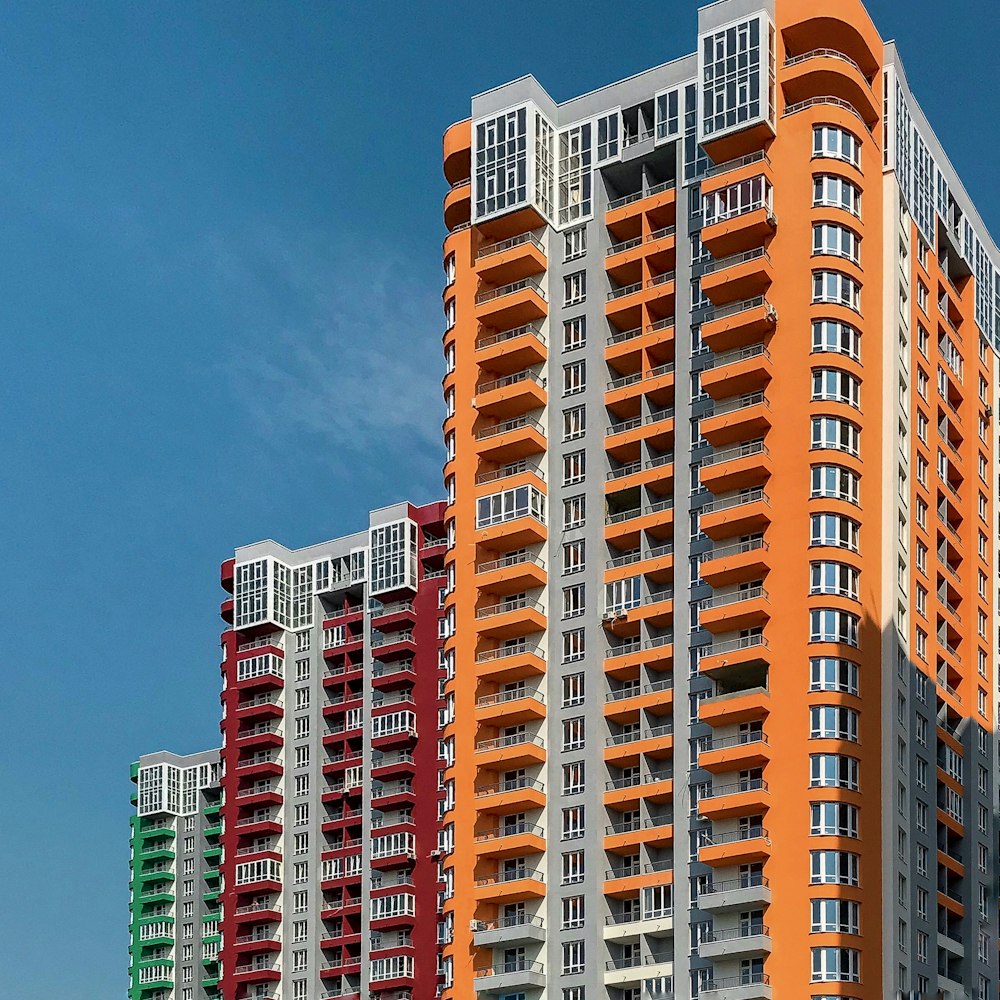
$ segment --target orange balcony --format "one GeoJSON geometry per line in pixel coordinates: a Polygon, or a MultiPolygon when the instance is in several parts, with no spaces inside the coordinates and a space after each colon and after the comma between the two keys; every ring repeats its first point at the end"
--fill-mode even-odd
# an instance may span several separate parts
{"type": "Polygon", "coordinates": [[[500,373],[514,373],[544,363],[548,356],[547,341],[539,323],[532,323],[503,331],[487,330],[476,340],[475,360],[481,368],[500,373]]]}
{"type": "Polygon", "coordinates": [[[470,177],[471,159],[471,142],[472,136],[470,119],[454,123],[446,130],[443,136],[443,167],[446,180],[451,183],[470,177]]]}
{"type": "Polygon", "coordinates": [[[656,715],[668,715],[672,714],[673,698],[673,680],[670,675],[659,680],[642,684],[637,680],[607,694],[604,710],[604,716],[621,724],[638,720],[640,711],[647,710],[656,715]]]}
{"type": "Polygon", "coordinates": [[[488,604],[477,609],[475,629],[481,635],[500,640],[522,636],[531,633],[544,631],[547,624],[546,614],[541,604],[536,600],[528,598],[514,598],[504,601],[488,604]]]}
{"type": "Polygon", "coordinates": [[[508,594],[544,587],[548,581],[544,562],[541,558],[528,552],[517,551],[505,556],[478,563],[476,567],[476,584],[482,593],[508,594]]]}
{"type": "Polygon", "coordinates": [[[509,871],[504,871],[477,879],[474,891],[474,899],[479,902],[489,902],[499,906],[509,903],[513,903],[544,898],[546,891],[543,877],[540,872],[526,868],[509,871]]]}
{"type": "Polygon", "coordinates": [[[671,180],[653,185],[644,191],[634,192],[609,201],[605,219],[606,226],[622,238],[633,237],[639,229],[643,213],[653,213],[658,219],[662,213],[668,217],[671,212],[675,212],[676,198],[676,182],[671,180]]]}
{"type": "Polygon", "coordinates": [[[661,777],[652,775],[646,777],[624,778],[607,781],[604,796],[604,805],[621,810],[637,809],[643,800],[656,804],[665,804],[673,799],[673,779],[666,776],[661,777]]]}
{"type": "Polygon", "coordinates": [[[606,360],[624,372],[638,371],[642,366],[643,353],[658,361],[672,360],[675,352],[675,329],[673,316],[669,316],[654,321],[648,324],[628,329],[615,329],[609,334],[605,354],[606,360]]]}
{"type": "Polygon", "coordinates": [[[642,486],[648,486],[659,495],[671,494],[674,474],[674,456],[672,451],[644,461],[637,460],[630,462],[608,472],[605,490],[606,494],[616,493],[642,486]]]}
{"type": "Polygon", "coordinates": [[[848,55],[831,48],[817,48],[787,58],[780,76],[781,86],[787,107],[818,98],[831,96],[847,103],[870,130],[878,123],[881,111],[879,104],[868,78],[856,61],[848,55]]]}
{"type": "Polygon", "coordinates": [[[645,442],[656,451],[667,451],[673,448],[674,440],[674,407],[666,407],[644,415],[638,415],[609,424],[606,429],[605,450],[615,461],[628,462],[638,459],[641,453],[641,443],[645,442]]]}
{"type": "Polygon", "coordinates": [[[637,635],[626,639],[621,643],[607,648],[604,669],[606,674],[621,680],[627,680],[635,677],[640,666],[645,665],[658,672],[663,672],[673,668],[673,635],[671,630],[663,634],[642,641],[637,635]]]}
{"type": "Polygon", "coordinates": [[[546,801],[544,785],[540,780],[526,777],[518,777],[485,784],[477,785],[475,792],[475,808],[481,814],[486,813],[498,815],[504,815],[544,808],[546,801]]]}
{"type": "Polygon", "coordinates": [[[524,856],[530,854],[542,854],[545,850],[546,844],[542,827],[525,821],[508,822],[477,831],[474,842],[476,855],[480,858],[507,858],[524,856]]]}
{"type": "Polygon", "coordinates": [[[768,810],[770,805],[770,796],[767,783],[763,778],[746,778],[733,783],[713,785],[710,792],[701,796],[698,802],[698,812],[704,818],[715,820],[762,814],[768,810]]]}
{"type": "Polygon", "coordinates": [[[673,543],[668,543],[647,549],[645,552],[639,549],[608,560],[606,564],[607,571],[605,578],[606,582],[638,575],[642,575],[652,582],[659,584],[669,584],[673,578],[673,543]]]}
{"type": "Polygon", "coordinates": [[[746,442],[717,450],[700,462],[699,482],[716,495],[762,486],[769,478],[772,472],[772,463],[770,453],[762,440],[746,442]]]}
{"type": "Polygon", "coordinates": [[[758,635],[752,635],[717,642],[702,648],[699,664],[699,669],[702,674],[711,677],[725,678],[737,675],[741,669],[745,671],[751,668],[761,668],[770,666],[771,656],[769,646],[765,637],[758,635]]]}
{"type": "Polygon", "coordinates": [[[673,499],[665,499],[651,504],[605,515],[605,538],[618,548],[629,550],[638,548],[644,531],[661,540],[673,539],[673,499]]]}
{"type": "Polygon", "coordinates": [[[665,818],[626,819],[606,825],[603,846],[604,851],[617,852],[643,845],[659,848],[669,847],[673,842],[673,825],[665,818]]]}
{"type": "Polygon", "coordinates": [[[489,284],[499,286],[504,285],[543,273],[547,267],[547,255],[541,240],[531,232],[525,232],[506,240],[487,244],[480,247],[476,257],[475,269],[481,279],[489,284]]]}
{"type": "Polygon", "coordinates": [[[547,296],[542,283],[534,276],[478,292],[475,302],[475,316],[482,325],[500,329],[510,329],[541,320],[547,313],[547,296]]]}
{"type": "Polygon", "coordinates": [[[777,312],[763,295],[716,308],[711,317],[702,325],[701,332],[702,341],[715,353],[719,354],[763,340],[772,332],[777,322],[777,312]]]}
{"type": "Polygon", "coordinates": [[[477,722],[481,724],[500,726],[525,724],[543,720],[546,715],[544,696],[540,691],[526,690],[513,690],[484,695],[477,698],[475,716],[477,722]]]}
{"type": "Polygon", "coordinates": [[[620,285],[632,284],[641,278],[641,261],[646,258],[656,271],[672,270],[676,259],[675,248],[675,226],[669,225],[653,231],[644,236],[640,234],[627,239],[614,242],[607,248],[605,268],[609,276],[620,285]]]}
{"type": "Polygon", "coordinates": [[[707,219],[700,233],[702,244],[718,261],[762,246],[774,233],[777,222],[767,198],[754,203],[707,219]]]}
{"type": "Polygon", "coordinates": [[[535,417],[523,415],[480,429],[476,434],[476,450],[482,460],[498,464],[506,464],[526,458],[531,455],[540,454],[546,451],[546,439],[544,427],[535,417]]]}
{"type": "Polygon", "coordinates": [[[507,553],[542,543],[547,539],[547,531],[543,522],[533,514],[526,514],[519,517],[478,528],[475,537],[475,543],[492,556],[498,552],[507,553]]]}
{"type": "Polygon", "coordinates": [[[756,247],[750,250],[708,262],[703,270],[700,282],[703,293],[717,306],[765,294],[774,279],[774,267],[766,250],[762,247],[756,247]]]}
{"type": "Polygon", "coordinates": [[[700,380],[701,389],[716,400],[763,390],[773,377],[773,365],[771,357],[764,345],[758,343],[714,356],[712,367],[702,370],[700,380]]]}
{"type": "Polygon", "coordinates": [[[769,498],[762,489],[756,488],[743,491],[737,495],[716,499],[704,505],[701,509],[700,526],[702,531],[710,537],[716,540],[729,538],[735,535],[745,535],[763,532],[770,523],[771,517],[769,498]]]}
{"type": "Polygon", "coordinates": [[[506,683],[544,674],[546,669],[544,651],[530,642],[524,641],[479,651],[476,656],[476,675],[481,678],[488,678],[497,683],[506,683]]]}
{"type": "Polygon", "coordinates": [[[477,386],[473,404],[481,416],[504,420],[509,420],[545,406],[548,400],[545,380],[533,370],[527,369],[482,382],[477,386]]]}
{"type": "Polygon", "coordinates": [[[452,231],[470,221],[471,217],[471,183],[469,179],[457,180],[445,195],[443,206],[444,221],[448,230],[452,231]]]}
{"type": "Polygon", "coordinates": [[[652,727],[642,727],[637,731],[607,737],[604,752],[605,763],[620,767],[638,764],[643,755],[647,755],[655,759],[666,759],[672,755],[673,741],[673,726],[669,724],[652,727]]]}
{"type": "Polygon", "coordinates": [[[699,850],[699,862],[719,868],[726,868],[765,862],[771,857],[771,843],[767,829],[761,826],[753,826],[724,833],[705,834],[699,850]]]}
{"type": "Polygon", "coordinates": [[[605,311],[608,318],[612,323],[622,329],[634,327],[641,323],[642,315],[641,306],[647,306],[651,314],[660,317],[673,316],[676,287],[674,271],[667,271],[647,279],[620,286],[609,291],[605,311]]]}
{"type": "Polygon", "coordinates": [[[698,754],[698,766],[713,773],[719,773],[763,767],[770,759],[770,748],[765,736],[760,732],[748,732],[726,737],[713,737],[710,746],[698,754]]]}
{"type": "Polygon", "coordinates": [[[768,545],[763,538],[757,538],[716,546],[702,556],[699,574],[701,579],[714,587],[719,587],[762,578],[769,570],[768,545]]]}
{"type": "Polygon", "coordinates": [[[712,414],[703,418],[700,423],[700,432],[714,447],[719,447],[737,442],[763,437],[771,427],[772,417],[770,406],[763,392],[758,391],[744,395],[727,398],[716,403],[712,414]]]}
{"type": "Polygon", "coordinates": [[[608,382],[605,398],[605,405],[620,417],[633,417],[639,414],[641,397],[646,396],[657,408],[670,407],[674,402],[675,365],[672,361],[649,369],[644,372],[639,371],[617,377],[608,382]]]}
{"type": "Polygon", "coordinates": [[[700,602],[699,609],[699,622],[702,627],[714,633],[720,633],[765,626],[770,617],[770,606],[767,592],[761,585],[729,593],[715,595],[700,602]]]}
{"type": "Polygon", "coordinates": [[[477,767],[512,769],[536,766],[544,763],[546,758],[544,740],[539,736],[523,733],[501,736],[476,742],[475,749],[477,767]]]}

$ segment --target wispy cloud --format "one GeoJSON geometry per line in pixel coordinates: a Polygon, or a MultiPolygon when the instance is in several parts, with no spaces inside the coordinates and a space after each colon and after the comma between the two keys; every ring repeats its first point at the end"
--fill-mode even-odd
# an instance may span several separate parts
{"type": "Polygon", "coordinates": [[[442,323],[439,282],[434,269],[421,268],[389,248],[343,240],[336,242],[264,231],[249,241],[216,240],[211,250],[215,274],[242,303],[246,333],[227,366],[233,389],[265,440],[283,453],[307,444],[312,452],[325,450],[333,461],[376,454],[391,476],[401,465],[437,490],[442,458],[440,424],[442,418],[440,334],[442,323]]]}

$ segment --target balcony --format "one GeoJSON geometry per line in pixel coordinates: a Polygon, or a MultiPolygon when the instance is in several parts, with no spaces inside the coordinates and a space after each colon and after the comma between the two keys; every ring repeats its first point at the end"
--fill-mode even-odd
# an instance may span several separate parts
{"type": "Polygon", "coordinates": [[[706,891],[698,892],[698,907],[708,912],[718,912],[737,909],[750,910],[770,905],[771,893],[767,877],[757,874],[749,874],[733,880],[716,882],[706,891]]]}
{"type": "Polygon", "coordinates": [[[673,498],[645,505],[641,508],[633,508],[608,514],[605,518],[605,538],[618,548],[627,550],[639,548],[642,537],[642,533],[646,533],[665,542],[672,539],[673,531],[673,498]]]}
{"type": "Polygon", "coordinates": [[[450,186],[444,197],[443,206],[444,222],[449,232],[467,224],[471,218],[471,182],[469,178],[458,180],[450,186]]]}
{"type": "Polygon", "coordinates": [[[755,634],[721,641],[700,648],[699,670],[701,674],[717,679],[732,681],[742,674],[748,674],[757,669],[769,666],[771,658],[769,644],[764,636],[755,634]]]}
{"type": "Polygon", "coordinates": [[[764,295],[717,307],[701,327],[702,342],[718,355],[765,339],[773,330],[777,322],[777,312],[764,295]]]}
{"type": "Polygon", "coordinates": [[[474,898],[479,902],[488,901],[500,905],[544,898],[546,890],[542,873],[526,867],[513,869],[501,869],[494,875],[477,879],[474,891],[474,898]]]}
{"type": "Polygon", "coordinates": [[[698,767],[714,773],[718,773],[763,767],[771,758],[770,748],[765,735],[757,730],[726,737],[712,737],[709,747],[698,754],[698,767]]]}
{"type": "Polygon", "coordinates": [[[545,428],[535,417],[524,415],[479,429],[476,433],[476,450],[482,460],[498,464],[514,462],[532,455],[543,453],[546,449],[546,441],[545,428]]]}
{"type": "Polygon", "coordinates": [[[773,467],[770,453],[762,438],[718,449],[701,461],[699,482],[716,495],[762,486],[770,477],[773,467]]]}
{"type": "Polygon", "coordinates": [[[719,400],[732,396],[763,390],[773,377],[773,365],[771,356],[763,344],[757,343],[711,356],[711,366],[702,370],[700,381],[701,389],[714,399],[719,400]]]}
{"type": "Polygon", "coordinates": [[[483,382],[477,386],[473,404],[480,416],[505,420],[522,415],[545,406],[548,399],[545,380],[533,370],[527,369],[483,382]]]}
{"type": "Polygon", "coordinates": [[[546,669],[545,654],[542,648],[526,641],[479,651],[476,656],[476,675],[481,678],[489,678],[499,683],[506,683],[544,674],[546,669]]]}
{"type": "Polygon", "coordinates": [[[480,562],[476,567],[476,583],[480,591],[498,594],[516,593],[546,586],[547,576],[544,560],[540,557],[529,552],[518,551],[499,558],[480,562]]]}
{"type": "Polygon", "coordinates": [[[521,944],[542,944],[546,941],[545,927],[543,918],[525,913],[517,913],[509,916],[502,916],[492,921],[476,921],[474,931],[474,945],[478,948],[501,946],[508,947],[521,944]]]}
{"type": "Polygon", "coordinates": [[[702,817],[714,820],[761,814],[767,811],[770,805],[770,796],[767,782],[761,778],[746,778],[733,783],[715,785],[698,800],[698,811],[702,817]]]}
{"type": "Polygon", "coordinates": [[[623,327],[613,328],[608,337],[605,353],[605,360],[624,371],[640,369],[645,351],[651,361],[665,361],[673,358],[675,351],[675,329],[673,316],[668,316],[643,325],[638,325],[627,329],[623,327]]]}
{"type": "Polygon", "coordinates": [[[763,973],[746,973],[739,976],[710,980],[699,989],[700,1000],[770,1000],[772,994],[769,977],[763,973]]]}
{"type": "Polygon", "coordinates": [[[669,407],[673,405],[673,394],[675,366],[672,361],[640,371],[631,373],[609,380],[604,403],[620,417],[633,417],[638,415],[641,396],[647,396],[656,407],[669,407]]]}
{"type": "Polygon", "coordinates": [[[492,967],[475,969],[475,989],[477,994],[486,993],[505,994],[509,992],[543,988],[546,981],[544,967],[541,962],[520,959],[503,963],[492,967]]]}
{"type": "Polygon", "coordinates": [[[765,294],[774,280],[774,267],[766,250],[761,246],[749,250],[710,261],[703,268],[700,283],[702,292],[717,306],[765,294]]]}
{"type": "MultiPolygon", "coordinates": [[[[606,915],[603,935],[604,940],[624,942],[640,940],[643,936],[658,937],[668,937],[674,933],[674,914],[673,907],[648,908],[640,912],[628,911],[606,915]]],[[[608,875],[615,874],[609,871],[608,875]]]]}
{"type": "Polygon", "coordinates": [[[855,116],[861,119],[870,131],[878,122],[881,110],[867,75],[852,57],[833,48],[815,48],[786,58],[780,80],[787,106],[794,106],[818,97],[833,96],[847,104],[855,116]]]}
{"type": "Polygon", "coordinates": [[[699,570],[699,579],[715,588],[732,585],[764,577],[770,568],[768,556],[769,546],[762,536],[732,543],[717,545],[702,555],[699,570]]]}
{"type": "MultiPolygon", "coordinates": [[[[673,972],[673,961],[666,955],[632,956],[609,960],[605,963],[604,985],[624,987],[628,984],[637,984],[648,981],[654,981],[671,977],[673,972]]],[[[653,995],[643,990],[644,997],[653,995]]]]}
{"type": "Polygon", "coordinates": [[[514,779],[505,779],[497,783],[478,785],[475,790],[475,803],[477,811],[481,814],[488,813],[503,815],[544,808],[546,802],[545,785],[541,780],[524,776],[514,779]]]}
{"type": "Polygon", "coordinates": [[[701,627],[716,633],[728,632],[756,627],[763,627],[770,618],[770,608],[767,591],[762,586],[754,586],[727,593],[718,594],[699,602],[699,622],[701,627]]]}
{"type": "Polygon", "coordinates": [[[666,759],[672,756],[673,740],[673,728],[672,723],[656,726],[645,726],[606,738],[604,753],[605,762],[614,766],[621,767],[637,765],[644,754],[654,759],[666,759]]]}
{"type": "Polygon", "coordinates": [[[544,829],[536,824],[525,821],[513,823],[509,821],[476,833],[474,842],[476,855],[480,858],[508,858],[521,857],[531,854],[540,854],[545,851],[544,829]]]}
{"type": "Polygon", "coordinates": [[[482,325],[499,329],[509,329],[539,321],[547,315],[547,296],[541,281],[532,276],[477,293],[475,301],[475,317],[482,325]]]}
{"type": "Polygon", "coordinates": [[[730,397],[716,402],[712,413],[701,420],[699,429],[702,436],[716,448],[751,439],[763,438],[771,427],[772,421],[770,406],[763,392],[757,391],[748,394],[730,397]]]}
{"type": "Polygon", "coordinates": [[[539,601],[525,597],[518,597],[480,607],[475,612],[475,629],[478,634],[500,640],[524,636],[528,633],[542,632],[546,629],[547,620],[544,608],[539,601]]]}
{"type": "Polygon", "coordinates": [[[481,280],[495,286],[504,286],[544,272],[547,267],[547,255],[542,241],[531,232],[524,232],[505,240],[489,243],[481,246],[476,256],[476,270],[481,280]]]}
{"type": "Polygon", "coordinates": [[[743,491],[737,495],[719,498],[700,507],[700,526],[702,531],[714,540],[724,540],[736,535],[747,535],[763,533],[771,521],[771,514],[769,498],[763,489],[756,488],[743,491]]]}
{"type": "Polygon", "coordinates": [[[668,767],[665,771],[651,773],[634,777],[615,779],[607,781],[604,797],[604,804],[617,810],[638,809],[643,801],[651,805],[664,805],[673,800],[673,780],[671,771],[668,767]]]}
{"type": "Polygon", "coordinates": [[[632,192],[609,201],[605,218],[606,225],[613,231],[630,230],[638,224],[643,213],[662,211],[671,212],[676,200],[676,181],[669,180],[649,186],[646,190],[632,192]]]}
{"type": "MultiPolygon", "coordinates": [[[[705,221],[700,234],[702,245],[719,261],[731,259],[742,253],[759,248],[773,235],[777,227],[777,220],[773,212],[769,196],[757,198],[736,208],[725,210],[709,216],[706,211],[705,221]]],[[[703,193],[703,200],[709,199],[709,194],[703,193]]],[[[720,288],[718,283],[712,287],[720,288]]]]}
{"type": "Polygon", "coordinates": [[[771,843],[767,829],[758,825],[723,833],[714,833],[704,835],[699,847],[699,861],[710,866],[718,868],[729,868],[739,865],[747,865],[765,862],[771,855],[771,843]]]}
{"type": "Polygon", "coordinates": [[[605,718],[616,718],[625,715],[633,715],[642,710],[654,711],[658,708],[663,710],[661,714],[671,714],[673,701],[673,679],[671,675],[659,680],[642,684],[637,681],[607,693],[604,711],[605,718]]]}
{"type": "Polygon", "coordinates": [[[521,733],[484,740],[476,743],[475,748],[477,766],[484,767],[511,769],[536,766],[545,762],[546,757],[544,741],[542,737],[525,733],[521,733]]]}
{"type": "Polygon", "coordinates": [[[514,689],[477,697],[475,718],[479,724],[519,725],[542,720],[546,714],[543,694],[540,690],[514,689]]]}
{"type": "Polygon", "coordinates": [[[719,959],[757,957],[771,953],[771,938],[769,928],[762,923],[748,923],[736,927],[711,931],[699,943],[699,957],[706,959],[719,959]]]}
{"type": "Polygon", "coordinates": [[[476,342],[476,360],[480,367],[500,373],[509,373],[543,364],[548,356],[547,341],[539,323],[529,323],[507,330],[486,332],[476,342]]]}

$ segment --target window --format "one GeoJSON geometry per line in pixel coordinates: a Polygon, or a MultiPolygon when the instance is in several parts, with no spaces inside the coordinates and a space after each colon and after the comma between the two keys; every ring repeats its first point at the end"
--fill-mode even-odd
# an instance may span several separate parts
{"type": "Polygon", "coordinates": [[[813,293],[812,300],[814,304],[831,303],[841,305],[856,312],[860,312],[861,304],[861,287],[855,280],[847,275],[837,271],[818,270],[813,272],[813,293]]]}
{"type": "Polygon", "coordinates": [[[583,659],[585,654],[585,631],[582,627],[563,633],[562,654],[562,663],[576,662],[583,659]]]}
{"type": "Polygon", "coordinates": [[[833,884],[859,886],[860,859],[858,855],[849,852],[822,850],[810,851],[810,865],[811,869],[810,882],[814,884],[833,884]]]}
{"type": "Polygon", "coordinates": [[[607,616],[618,617],[641,604],[641,577],[636,576],[605,584],[605,612],[607,616]]]}
{"type": "Polygon", "coordinates": [[[563,411],[563,442],[575,440],[584,436],[586,431],[586,406],[581,405],[563,411]]]}
{"type": "Polygon", "coordinates": [[[859,667],[857,663],[843,658],[827,657],[815,657],[810,659],[810,691],[834,691],[855,695],[859,694],[859,667]]]}
{"type": "Polygon", "coordinates": [[[854,758],[838,754],[815,754],[810,756],[810,787],[821,787],[844,788],[857,791],[859,787],[859,761],[854,758]]]}
{"type": "Polygon", "coordinates": [[[579,271],[574,273],[564,276],[564,299],[563,304],[565,307],[576,305],[585,301],[586,297],[586,271],[579,271]]]}
{"type": "Polygon", "coordinates": [[[845,258],[855,264],[860,264],[860,237],[854,232],[846,227],[830,223],[815,223],[813,227],[813,255],[830,255],[845,258]]]}
{"type": "Polygon", "coordinates": [[[527,109],[522,107],[478,123],[475,128],[473,161],[475,165],[474,189],[475,193],[475,218],[480,218],[524,203],[527,199],[528,135],[527,109]]]}
{"type": "Polygon", "coordinates": [[[585,613],[585,585],[581,583],[563,589],[563,604],[562,615],[563,619],[567,619],[580,616],[585,613]]]}
{"type": "Polygon", "coordinates": [[[566,708],[581,704],[585,701],[585,676],[583,672],[564,675],[562,681],[562,707],[566,708]]]}
{"type": "Polygon", "coordinates": [[[838,418],[826,416],[813,417],[811,422],[812,432],[811,448],[816,449],[827,449],[843,451],[853,456],[857,457],[859,453],[860,431],[857,426],[845,420],[838,418]]]}
{"type": "Polygon", "coordinates": [[[562,899],[562,914],[561,925],[562,929],[572,929],[584,926],[585,920],[585,896],[567,896],[562,899]]]}
{"type": "Polygon", "coordinates": [[[853,134],[838,127],[827,125],[819,125],[813,127],[813,156],[817,157],[838,159],[849,163],[856,167],[861,168],[861,151],[860,140],[853,134]]]}
{"type": "Polygon", "coordinates": [[[836,465],[816,465],[812,467],[811,490],[811,498],[828,497],[859,505],[859,478],[852,470],[836,465]]]}
{"type": "Polygon", "coordinates": [[[587,250],[587,232],[586,227],[580,227],[564,233],[564,261],[569,261],[584,255],[587,250]]]}
{"type": "Polygon", "coordinates": [[[563,885],[581,883],[585,878],[584,851],[578,850],[562,854],[561,879],[563,885]]]}
{"type": "Polygon", "coordinates": [[[825,933],[860,934],[860,902],[844,899],[812,899],[811,904],[811,933],[825,933]]]}
{"type": "Polygon", "coordinates": [[[567,396],[583,392],[586,388],[586,362],[582,360],[563,366],[563,395],[567,396]]]}
{"type": "Polygon", "coordinates": [[[545,496],[533,486],[523,486],[479,498],[477,502],[477,528],[482,528],[527,516],[531,516],[545,523],[545,496]]]}
{"type": "Polygon", "coordinates": [[[860,620],[858,616],[838,609],[821,609],[810,609],[810,642],[827,642],[847,644],[856,647],[858,643],[858,632],[860,620]]]}
{"type": "Polygon", "coordinates": [[[585,721],[583,716],[563,720],[563,727],[562,748],[563,752],[581,749],[585,746],[585,721]]]}
{"type": "Polygon", "coordinates": [[[563,530],[569,530],[575,528],[581,527],[585,524],[586,518],[586,496],[582,494],[572,497],[566,498],[563,502],[564,517],[563,520],[563,530]]]}
{"type": "Polygon", "coordinates": [[[843,706],[811,706],[810,711],[810,739],[831,739],[858,742],[859,722],[859,716],[857,711],[843,706]]]}
{"type": "Polygon", "coordinates": [[[858,808],[852,804],[840,802],[820,802],[810,804],[810,835],[821,836],[836,836],[858,838],[858,808]]]}
{"type": "Polygon", "coordinates": [[[708,226],[762,208],[770,208],[772,201],[771,183],[764,176],[757,176],[706,194],[703,198],[704,226],[708,226]]]}
{"type": "Polygon", "coordinates": [[[861,214],[861,191],[856,185],[845,179],[835,175],[818,174],[814,176],[813,207],[833,207],[845,210],[860,218],[861,214]]]}
{"type": "Polygon", "coordinates": [[[563,765],[563,779],[562,786],[564,795],[573,795],[585,792],[585,765],[583,761],[579,761],[563,765]]]}
{"type": "Polygon", "coordinates": [[[844,371],[832,368],[818,368],[812,370],[812,400],[826,400],[838,402],[860,409],[860,383],[855,377],[844,371]]]}
{"type": "Polygon", "coordinates": [[[563,573],[567,575],[584,570],[586,562],[585,557],[585,541],[581,539],[563,544],[563,573]]]}
{"type": "Polygon", "coordinates": [[[565,321],[563,325],[563,351],[569,351],[583,347],[586,343],[586,316],[581,316],[565,321]]]}
{"type": "Polygon", "coordinates": [[[563,455],[563,486],[574,485],[584,481],[586,476],[586,453],[583,449],[563,455]]]}
{"type": "Polygon", "coordinates": [[[816,947],[811,949],[812,957],[812,982],[860,982],[860,953],[857,949],[830,947],[816,947]]]}
{"type": "Polygon", "coordinates": [[[812,562],[810,566],[810,594],[831,594],[857,600],[859,591],[859,571],[854,567],[840,562],[812,562]]]}
{"type": "Polygon", "coordinates": [[[817,353],[837,353],[845,355],[856,361],[860,361],[860,334],[858,330],[849,324],[830,319],[821,319],[812,321],[812,352],[817,353]]]}
{"type": "Polygon", "coordinates": [[[585,807],[581,805],[562,809],[562,840],[582,838],[585,834],[585,807]]]}
{"type": "Polygon", "coordinates": [[[851,551],[858,551],[859,545],[859,526],[857,522],[840,515],[824,513],[811,515],[810,519],[811,529],[811,537],[810,544],[814,546],[825,546],[845,548],[851,551]]]}
{"type": "Polygon", "coordinates": [[[584,946],[584,940],[562,942],[562,974],[566,975],[582,973],[585,969],[584,946]]]}

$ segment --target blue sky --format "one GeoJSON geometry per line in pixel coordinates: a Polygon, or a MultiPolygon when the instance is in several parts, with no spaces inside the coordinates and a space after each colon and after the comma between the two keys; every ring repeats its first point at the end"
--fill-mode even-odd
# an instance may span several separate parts
{"type": "MultiPolygon", "coordinates": [[[[467,114],[469,95],[530,71],[560,100],[693,50],[696,4],[677,0],[616,6],[581,0],[571,5],[402,3],[318,2],[57,3],[23,0],[0,7],[0,339],[6,360],[0,402],[0,536],[4,577],[0,624],[7,638],[0,893],[3,995],[22,1000],[116,1000],[125,993],[130,760],[145,750],[198,750],[218,740],[218,564],[236,545],[270,536],[296,547],[356,528],[369,508],[408,494],[420,502],[439,494],[441,138],[445,126],[467,114]]],[[[982,0],[950,6],[947,18],[929,0],[873,0],[870,7],[884,35],[900,41],[912,85],[988,223],[996,233],[995,6],[982,0]]]]}

